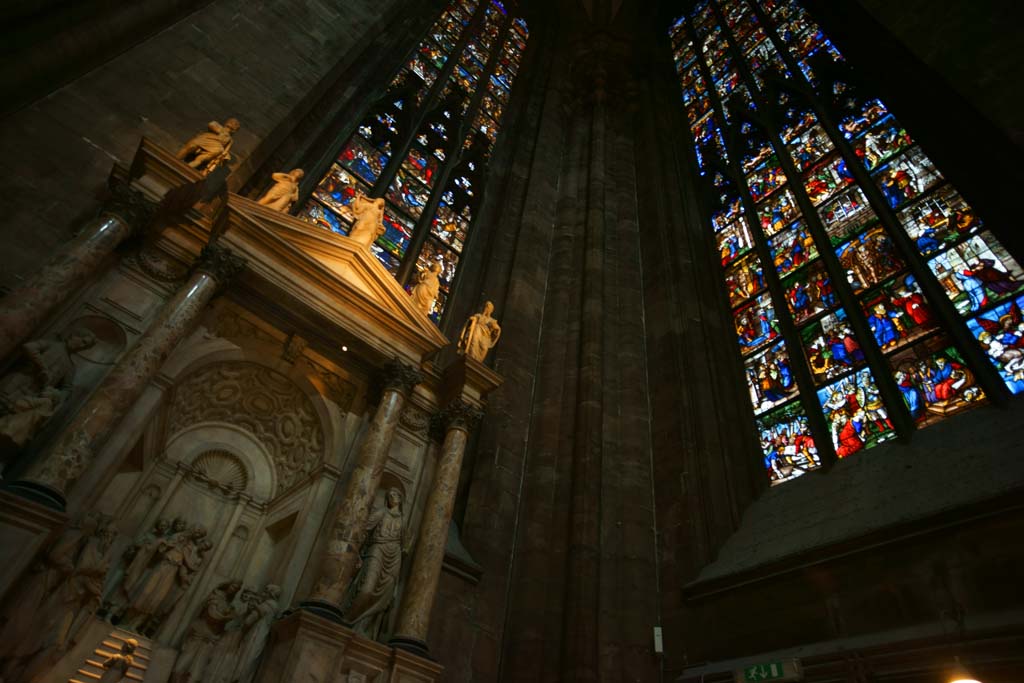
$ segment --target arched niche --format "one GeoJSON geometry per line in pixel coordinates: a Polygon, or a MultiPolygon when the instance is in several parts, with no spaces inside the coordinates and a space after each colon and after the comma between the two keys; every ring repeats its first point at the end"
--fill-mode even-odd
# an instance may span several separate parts
{"type": "MultiPolygon", "coordinates": [[[[254,434],[238,425],[224,422],[200,422],[184,429],[171,436],[166,445],[165,459],[168,464],[174,465],[178,463],[188,466],[190,470],[204,472],[204,462],[218,468],[216,454],[226,454],[221,460],[226,463],[228,455],[237,459],[244,469],[241,473],[244,483],[241,491],[258,501],[267,501],[272,498],[277,487],[273,456],[254,434]]],[[[218,470],[228,470],[222,465],[218,470]]]]}

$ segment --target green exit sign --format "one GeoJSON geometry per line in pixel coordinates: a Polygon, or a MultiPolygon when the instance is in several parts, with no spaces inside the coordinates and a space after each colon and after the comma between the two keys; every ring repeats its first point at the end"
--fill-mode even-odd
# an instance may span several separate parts
{"type": "Polygon", "coordinates": [[[789,681],[798,681],[803,678],[799,660],[792,659],[753,664],[734,671],[736,683],[759,683],[769,681],[782,683],[789,681]]]}

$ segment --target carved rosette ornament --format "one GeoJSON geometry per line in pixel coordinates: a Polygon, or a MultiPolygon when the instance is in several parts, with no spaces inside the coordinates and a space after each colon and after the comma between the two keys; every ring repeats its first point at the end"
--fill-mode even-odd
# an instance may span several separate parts
{"type": "Polygon", "coordinates": [[[245,259],[236,255],[229,249],[214,243],[204,246],[195,266],[196,271],[208,274],[216,280],[219,286],[224,287],[235,277],[243,271],[247,263],[245,259]]]}
{"type": "Polygon", "coordinates": [[[416,368],[403,363],[396,357],[385,365],[382,375],[384,391],[396,391],[404,395],[408,395],[414,387],[423,381],[423,376],[416,368]]]}

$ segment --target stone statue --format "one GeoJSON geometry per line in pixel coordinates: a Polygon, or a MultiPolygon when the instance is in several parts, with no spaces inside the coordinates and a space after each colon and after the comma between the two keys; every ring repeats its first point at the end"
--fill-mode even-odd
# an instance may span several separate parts
{"type": "Polygon", "coordinates": [[[384,198],[370,199],[358,191],[349,206],[356,217],[355,222],[348,236],[360,244],[368,248],[379,237],[384,234],[385,229],[383,225],[384,205],[384,198]]]}
{"type": "Polygon", "coordinates": [[[419,271],[416,284],[412,288],[411,295],[415,306],[428,316],[432,313],[435,302],[439,292],[440,285],[439,278],[442,268],[440,263],[434,262],[427,269],[419,271]]]}
{"type": "MultiPolygon", "coordinates": [[[[105,604],[108,612],[115,606],[124,606],[128,604],[129,596],[150,566],[157,551],[158,543],[169,536],[171,532],[171,522],[166,519],[159,519],[151,531],[147,531],[140,535],[125,551],[118,569],[111,572],[105,594],[105,604]]],[[[180,524],[184,525],[184,520],[180,520],[180,524]]]]}
{"type": "Polygon", "coordinates": [[[70,391],[74,374],[72,354],[90,348],[96,344],[96,338],[90,330],[81,329],[72,331],[62,337],[38,339],[27,343],[22,347],[22,358],[0,382],[0,461],[9,459],[35,435],[63,403],[70,391]]]}
{"type": "Polygon", "coordinates": [[[261,592],[243,591],[242,602],[247,606],[237,620],[237,629],[225,638],[219,650],[223,655],[224,663],[220,669],[225,673],[214,676],[212,680],[218,683],[247,683],[254,677],[260,657],[279,607],[281,590],[277,585],[267,584],[261,592]]]}
{"type": "Polygon", "coordinates": [[[358,631],[369,637],[375,637],[381,618],[394,599],[402,561],[403,521],[401,508],[402,494],[398,488],[393,487],[387,490],[384,506],[378,508],[371,513],[365,526],[367,538],[361,545],[362,564],[359,573],[353,582],[347,607],[344,611],[345,619],[358,631]]]}
{"type": "Polygon", "coordinates": [[[298,200],[299,192],[299,182],[304,176],[304,171],[300,169],[294,169],[287,173],[272,173],[272,179],[276,182],[258,201],[258,203],[271,209],[283,212],[288,212],[293,203],[298,200]]]}
{"type": "Polygon", "coordinates": [[[211,173],[215,168],[231,159],[230,151],[233,141],[232,135],[240,129],[241,125],[236,118],[228,118],[223,125],[216,121],[208,122],[208,131],[199,133],[189,140],[177,153],[177,158],[184,161],[191,167],[198,170],[204,175],[211,173]]]}
{"type": "Polygon", "coordinates": [[[104,671],[98,683],[128,683],[132,680],[126,675],[134,663],[133,655],[138,646],[138,641],[133,638],[127,638],[122,645],[120,652],[110,656],[101,665],[104,671]]]}
{"type": "Polygon", "coordinates": [[[31,571],[31,578],[24,583],[16,598],[5,611],[7,620],[0,638],[0,674],[5,681],[30,680],[43,673],[72,645],[78,630],[98,605],[98,598],[109,562],[108,555],[115,532],[106,517],[97,513],[90,513],[77,524],[69,525],[31,571]]]}
{"type": "Polygon", "coordinates": [[[204,680],[204,675],[211,661],[211,655],[224,634],[227,626],[237,615],[231,604],[242,585],[237,581],[230,581],[219,585],[210,594],[188,628],[178,657],[173,668],[171,679],[172,683],[199,683],[204,680]]]}
{"type": "Polygon", "coordinates": [[[480,313],[474,314],[468,319],[461,332],[458,347],[459,352],[477,361],[482,362],[491,348],[496,345],[500,337],[501,329],[497,322],[491,315],[494,309],[493,302],[486,301],[480,313]]]}
{"type": "MultiPolygon", "coordinates": [[[[192,578],[202,565],[203,557],[203,548],[206,532],[201,526],[176,532],[158,541],[154,552],[150,571],[133,586],[132,590],[128,592],[129,602],[123,613],[121,623],[129,626],[142,633],[153,633],[191,584],[192,578]]],[[[172,530],[180,526],[183,520],[176,520],[172,530]]]]}

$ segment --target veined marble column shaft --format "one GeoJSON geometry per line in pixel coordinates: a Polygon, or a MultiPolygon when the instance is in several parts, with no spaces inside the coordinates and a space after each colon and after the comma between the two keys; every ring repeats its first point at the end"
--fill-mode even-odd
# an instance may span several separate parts
{"type": "Polygon", "coordinates": [[[341,619],[341,606],[346,591],[358,571],[360,558],[359,553],[367,519],[381,480],[394,434],[408,395],[422,379],[417,370],[396,360],[386,367],[385,384],[380,401],[357,453],[355,466],[348,480],[343,500],[330,535],[327,552],[321,566],[319,577],[310,600],[304,603],[305,608],[324,614],[337,621],[341,619]]]}
{"type": "Polygon", "coordinates": [[[448,533],[456,497],[462,463],[470,430],[480,417],[480,411],[464,402],[457,401],[448,406],[439,416],[445,427],[445,434],[433,483],[428,495],[422,518],[412,567],[407,583],[392,644],[422,654],[426,653],[426,636],[442,568],[448,533]]]}
{"type": "Polygon", "coordinates": [[[217,289],[243,268],[245,262],[226,249],[215,245],[208,245],[203,251],[190,278],[166,303],[148,330],[118,362],[64,430],[54,448],[30,467],[21,485],[29,484],[62,497],[95,459],[97,452],[176,346],[193,328],[217,289]]]}
{"type": "Polygon", "coordinates": [[[5,358],[31,335],[53,310],[68,297],[69,293],[76,292],[118,245],[151,219],[155,207],[139,193],[119,182],[111,187],[113,195],[104,205],[98,217],[86,224],[74,239],[66,245],[60,254],[23,284],[6,295],[0,303],[0,359],[5,358]]]}

